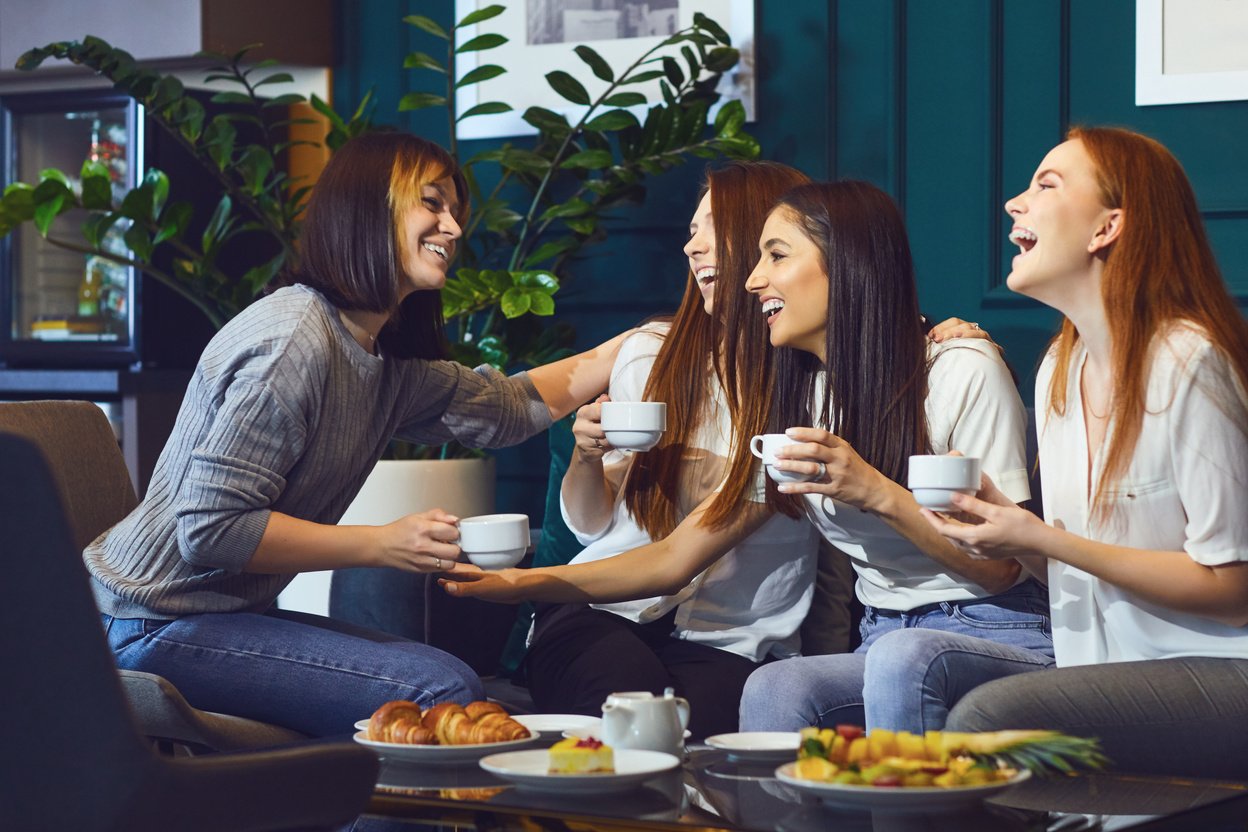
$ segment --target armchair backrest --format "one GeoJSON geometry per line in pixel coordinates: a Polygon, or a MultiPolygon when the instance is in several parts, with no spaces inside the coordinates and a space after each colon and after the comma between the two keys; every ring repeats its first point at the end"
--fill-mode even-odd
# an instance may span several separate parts
{"type": "Polygon", "coordinates": [[[0,816],[56,818],[50,828],[101,828],[104,819],[88,816],[111,802],[99,798],[126,794],[153,765],[150,753],[142,746],[128,710],[91,593],[79,547],[72,539],[56,485],[41,450],[25,438],[0,432],[0,571],[6,592],[0,608],[0,642],[8,681],[0,686],[0,748],[4,748],[5,774],[0,779],[0,816]]]}
{"type": "Polygon", "coordinates": [[[99,407],[86,401],[32,401],[0,403],[0,430],[26,438],[40,449],[50,469],[70,527],[73,545],[80,552],[95,538],[128,514],[137,505],[137,498],[122,454],[107,418],[99,407]]]}

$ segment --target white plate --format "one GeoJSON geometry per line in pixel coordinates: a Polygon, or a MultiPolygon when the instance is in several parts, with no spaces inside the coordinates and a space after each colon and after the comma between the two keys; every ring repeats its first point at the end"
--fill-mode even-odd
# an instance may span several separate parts
{"type": "Polygon", "coordinates": [[[800,734],[796,732],[738,732],[710,736],[705,739],[705,744],[713,748],[726,751],[730,759],[746,761],[781,761],[795,759],[800,743],[800,734]]]}
{"type": "Polygon", "coordinates": [[[1022,770],[1009,780],[983,785],[946,788],[938,787],[881,787],[838,784],[799,778],[794,775],[795,762],[778,767],[775,772],[777,779],[799,790],[820,797],[825,804],[848,808],[898,812],[925,812],[972,805],[1012,788],[1030,777],[1031,771],[1022,770]]]}
{"type": "Polygon", "coordinates": [[[360,731],[367,732],[371,719],[362,719],[354,723],[354,727],[356,731],[360,731]]]}
{"type": "Polygon", "coordinates": [[[571,714],[529,714],[527,715],[514,715],[513,718],[534,733],[542,733],[565,734],[570,731],[581,731],[598,733],[601,723],[601,718],[587,715],[571,714]]]}
{"type": "Polygon", "coordinates": [[[492,754],[481,759],[480,766],[487,771],[520,787],[541,792],[572,794],[609,793],[626,791],[663,772],[678,767],[681,763],[675,756],[661,752],[629,749],[614,749],[615,773],[553,774],[548,771],[549,751],[542,749],[492,754]]]}
{"type": "Polygon", "coordinates": [[[365,731],[359,731],[352,737],[356,742],[372,749],[382,757],[391,761],[400,761],[424,764],[459,764],[478,760],[483,756],[499,750],[521,747],[535,741],[536,737],[532,736],[516,740],[492,743],[457,745],[423,745],[375,741],[368,739],[365,731]]]}

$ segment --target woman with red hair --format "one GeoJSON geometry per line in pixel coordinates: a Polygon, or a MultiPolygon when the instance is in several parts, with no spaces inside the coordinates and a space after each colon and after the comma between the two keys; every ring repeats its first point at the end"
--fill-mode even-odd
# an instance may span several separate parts
{"type": "Polygon", "coordinates": [[[977,497],[958,497],[956,507],[982,521],[970,526],[927,512],[932,526],[979,558],[1018,558],[1049,584],[1057,670],[993,680],[965,696],[949,716],[950,729],[1050,728],[1097,737],[1120,768],[1171,774],[1236,777],[1248,775],[1248,541],[1248,326],[1227,291],[1204,232],[1193,191],[1177,159],[1154,140],[1123,129],[1079,128],[1045,157],[1027,190],[1005,204],[1014,224],[1010,237],[1019,247],[1007,285],[1062,312],[1065,319],[1044,360],[1035,386],[1045,521],[1005,501],[989,479],[977,497]],[[1216,734],[1218,753],[1208,753],[1216,734]]]}

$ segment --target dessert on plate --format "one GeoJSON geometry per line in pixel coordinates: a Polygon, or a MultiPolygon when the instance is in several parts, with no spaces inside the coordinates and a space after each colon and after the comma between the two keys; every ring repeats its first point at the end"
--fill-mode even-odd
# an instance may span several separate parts
{"type": "Polygon", "coordinates": [[[593,737],[582,738],[570,737],[554,744],[549,750],[549,773],[557,774],[615,773],[613,748],[593,737]]]}

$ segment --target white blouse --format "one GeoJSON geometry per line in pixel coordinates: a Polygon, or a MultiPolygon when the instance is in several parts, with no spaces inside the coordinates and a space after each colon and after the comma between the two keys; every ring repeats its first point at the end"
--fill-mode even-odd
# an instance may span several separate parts
{"type": "MultiPolygon", "coordinates": [[[[801,647],[799,629],[809,609],[814,591],[816,533],[807,520],[775,515],[675,595],[593,606],[637,622],[651,622],[677,607],[673,636],[739,654],[756,663],[770,655],[781,658],[797,655],[801,647]]],[[[686,450],[680,490],[680,513],[686,515],[722,486],[731,449],[732,424],[717,376],[711,371],[708,416],[700,422],[686,450]]],[[[604,455],[604,466],[618,493],[610,524],[598,534],[587,534],[573,523],[561,498],[563,519],[585,549],[570,561],[574,564],[600,560],[653,542],[629,513],[620,487],[634,453],[612,449],[604,455]]],[[[668,324],[649,324],[622,344],[610,377],[609,396],[616,401],[640,401],[668,324]]]]}
{"type": "MultiPolygon", "coordinates": [[[[941,455],[953,450],[981,459],[981,467],[1007,497],[1018,503],[1030,498],[1025,458],[1026,412],[1007,367],[994,346],[978,339],[957,339],[937,344],[928,342],[928,356],[932,360],[925,409],[932,452],[941,455]]],[[[823,495],[806,494],[807,514],[824,538],[848,555],[858,577],[854,588],[860,601],[867,606],[903,611],[931,603],[966,600],[991,595],[984,588],[944,568],[879,517],[823,495]]],[[[815,401],[822,402],[823,373],[815,384],[815,401]]]]}
{"type": "MultiPolygon", "coordinates": [[[[1087,355],[1081,343],[1072,357],[1065,415],[1049,413],[1048,396],[1055,363],[1053,351],[1043,361],[1036,383],[1036,408],[1045,520],[1052,525],[1098,542],[1142,549],[1186,552],[1196,563],[1211,566],[1248,560],[1248,398],[1226,359],[1196,327],[1182,323],[1154,341],[1142,427],[1127,473],[1106,492],[1112,511],[1105,521],[1091,515],[1087,442],[1079,380],[1087,355]]],[[[1248,658],[1248,630],[1152,604],[1119,587],[1052,559],[1048,569],[1056,659],[1059,666],[1189,656],[1248,658]]],[[[1091,467],[1092,489],[1098,484],[1111,434],[1107,434],[1091,467]]]]}

